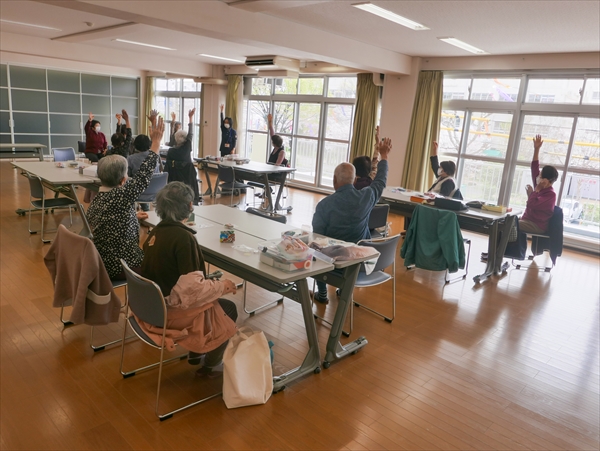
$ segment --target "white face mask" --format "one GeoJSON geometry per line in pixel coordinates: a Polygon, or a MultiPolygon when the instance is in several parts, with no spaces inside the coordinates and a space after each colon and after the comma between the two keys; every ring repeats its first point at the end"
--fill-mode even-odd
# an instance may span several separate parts
{"type": "Polygon", "coordinates": [[[230,124],[226,123],[225,125],[224,123],[224,127],[228,129],[230,128],[230,124]]]}
{"type": "Polygon", "coordinates": [[[437,172],[437,176],[439,177],[443,175],[442,174],[443,169],[441,168],[442,167],[438,168],[437,172]]]}
{"type": "Polygon", "coordinates": [[[101,126],[97,126],[96,125],[95,130],[97,133],[100,132],[101,128],[101,126]]]}
{"type": "Polygon", "coordinates": [[[536,185],[537,185],[539,184],[541,180],[541,176],[538,175],[536,178],[536,185]]]}

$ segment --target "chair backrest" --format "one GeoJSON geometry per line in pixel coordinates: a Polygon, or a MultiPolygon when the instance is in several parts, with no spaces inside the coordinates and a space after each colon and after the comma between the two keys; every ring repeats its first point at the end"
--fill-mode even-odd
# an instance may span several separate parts
{"type": "Polygon", "coordinates": [[[27,173],[25,174],[28,179],[30,187],[30,192],[31,198],[38,199],[44,199],[44,188],[42,183],[40,177],[27,173]]]}
{"type": "Polygon", "coordinates": [[[54,156],[54,160],[55,162],[62,161],[69,161],[76,160],[75,150],[71,147],[67,147],[69,148],[53,148],[52,151],[54,156]]]}
{"type": "Polygon", "coordinates": [[[86,144],[85,141],[77,141],[78,145],[78,152],[81,153],[85,153],[86,144]]]}
{"type": "Polygon", "coordinates": [[[167,184],[168,178],[169,173],[155,173],[152,177],[150,183],[144,192],[139,196],[138,201],[141,202],[151,202],[155,199],[158,192],[167,184]]]}
{"type": "Polygon", "coordinates": [[[394,263],[396,256],[396,249],[401,235],[395,235],[395,236],[374,240],[362,240],[358,242],[359,245],[373,247],[380,253],[379,257],[373,271],[382,271],[394,263]]]}
{"type": "Polygon", "coordinates": [[[223,183],[233,183],[235,180],[234,170],[232,167],[220,165],[218,167],[218,174],[219,180],[223,183]]]}
{"type": "Polygon", "coordinates": [[[262,210],[251,207],[250,207],[246,209],[246,212],[255,215],[275,221],[285,224],[287,223],[287,219],[286,216],[274,213],[272,213],[262,210]]]}
{"type": "Polygon", "coordinates": [[[145,322],[161,328],[166,327],[166,317],[167,313],[165,300],[159,287],[154,282],[139,275],[130,269],[124,260],[120,259],[127,281],[127,301],[130,309],[138,318],[145,322]]]}
{"type": "Polygon", "coordinates": [[[373,230],[373,229],[386,226],[390,207],[389,204],[376,204],[371,211],[369,218],[368,226],[369,230],[373,230]]]}

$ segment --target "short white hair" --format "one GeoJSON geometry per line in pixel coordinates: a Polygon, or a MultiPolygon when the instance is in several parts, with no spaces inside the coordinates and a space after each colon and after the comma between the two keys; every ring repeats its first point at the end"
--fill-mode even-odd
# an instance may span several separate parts
{"type": "Polygon", "coordinates": [[[175,141],[177,146],[178,146],[182,145],[185,141],[187,137],[188,133],[186,130],[180,129],[174,135],[175,141]]]}
{"type": "Polygon", "coordinates": [[[345,162],[346,163],[341,163],[335,168],[334,175],[336,179],[339,186],[343,186],[349,184],[353,184],[355,180],[356,174],[356,170],[353,164],[345,162]]]}
{"type": "Polygon", "coordinates": [[[127,159],[120,155],[113,154],[100,159],[98,163],[97,174],[101,181],[102,185],[111,188],[119,186],[124,177],[127,175],[128,164],[127,159]]]}

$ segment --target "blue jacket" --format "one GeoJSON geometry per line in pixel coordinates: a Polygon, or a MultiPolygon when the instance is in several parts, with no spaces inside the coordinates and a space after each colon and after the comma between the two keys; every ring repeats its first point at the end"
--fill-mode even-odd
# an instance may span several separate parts
{"type": "Polygon", "coordinates": [[[454,272],[465,267],[465,255],[464,244],[456,213],[449,211],[418,205],[415,209],[401,251],[401,257],[405,259],[405,266],[413,266],[428,270],[439,271],[448,269],[450,272],[454,272]]]}

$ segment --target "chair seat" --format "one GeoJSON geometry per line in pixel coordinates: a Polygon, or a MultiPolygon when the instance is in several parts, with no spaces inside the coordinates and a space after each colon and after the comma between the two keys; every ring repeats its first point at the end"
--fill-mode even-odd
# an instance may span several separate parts
{"type": "Polygon", "coordinates": [[[365,287],[374,286],[385,282],[391,279],[392,276],[383,271],[375,271],[368,275],[363,272],[359,272],[355,285],[355,287],[365,287]]]}
{"type": "Polygon", "coordinates": [[[43,203],[42,200],[32,200],[31,203],[33,206],[40,209],[44,207],[45,209],[52,208],[74,206],[76,205],[74,201],[70,198],[66,198],[60,197],[62,198],[48,199],[43,203]]]}
{"type": "Polygon", "coordinates": [[[133,315],[128,318],[128,322],[132,329],[138,337],[149,345],[154,347],[160,349],[160,346],[156,345],[152,339],[146,334],[140,326],[135,317],[133,315]]]}

